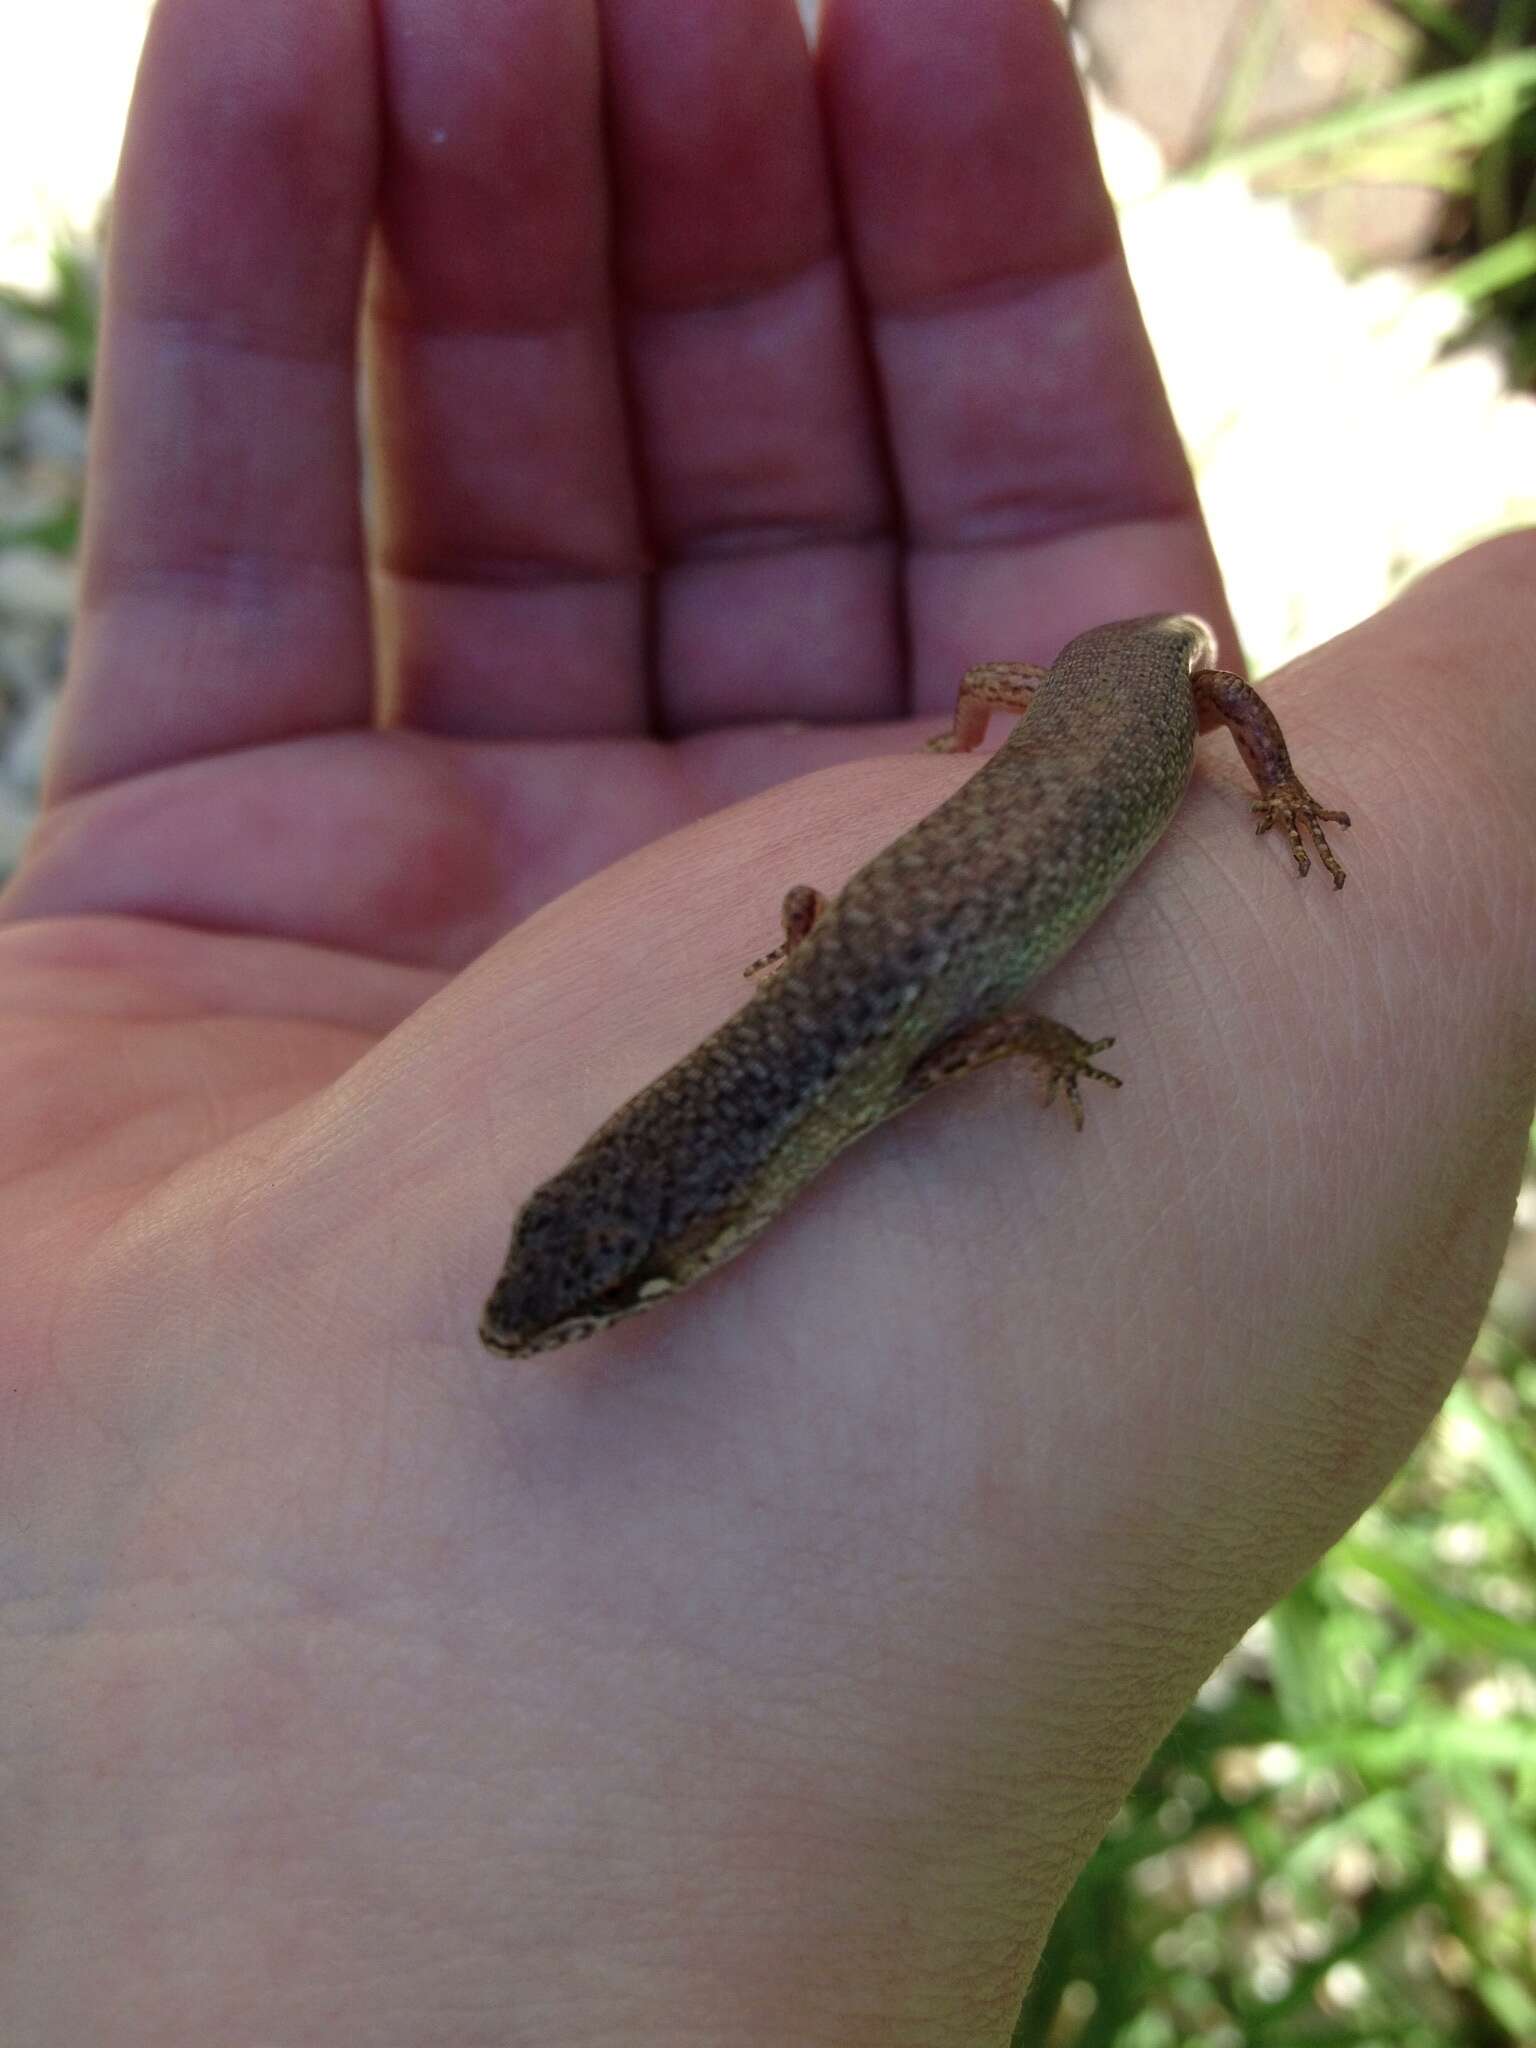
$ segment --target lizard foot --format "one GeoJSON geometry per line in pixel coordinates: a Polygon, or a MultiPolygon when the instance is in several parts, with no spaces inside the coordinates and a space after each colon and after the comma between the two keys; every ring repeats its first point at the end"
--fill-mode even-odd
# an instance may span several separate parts
{"type": "Polygon", "coordinates": [[[1042,1065],[1043,1105],[1048,1107],[1060,1096],[1065,1102],[1075,1128],[1081,1132],[1084,1124],[1084,1113],[1079,1093],[1079,1082],[1087,1077],[1117,1089],[1123,1084],[1118,1077],[1092,1064],[1093,1057],[1111,1047],[1115,1041],[1112,1036],[1091,1043],[1065,1026],[1053,1026],[1061,1042],[1054,1050],[1038,1049],[1035,1055],[1042,1065]]]}
{"type": "Polygon", "coordinates": [[[827,908],[828,899],[809,885],[795,885],[785,895],[781,912],[784,939],[778,946],[751,962],[743,971],[744,978],[752,978],[776,972],[813,929],[827,908]]]}
{"type": "Polygon", "coordinates": [[[1332,851],[1322,828],[1327,821],[1348,829],[1351,820],[1345,812],[1321,808],[1297,779],[1291,777],[1252,803],[1251,808],[1259,820],[1256,831],[1261,836],[1278,825],[1285,832],[1300,876],[1306,876],[1311,864],[1301,836],[1301,826],[1306,826],[1321,861],[1331,876],[1336,889],[1345,885],[1345,872],[1332,851]]]}
{"type": "Polygon", "coordinates": [[[1092,1064],[1094,1057],[1115,1043],[1112,1037],[1090,1042],[1075,1031],[1035,1012],[1005,1015],[968,1028],[940,1042],[921,1057],[909,1074],[907,1084],[915,1093],[962,1076],[1000,1058],[1019,1056],[1035,1061],[1041,1072],[1044,1106],[1062,1097],[1077,1129],[1082,1130],[1084,1118],[1078,1083],[1086,1077],[1119,1088],[1120,1079],[1092,1064]]]}

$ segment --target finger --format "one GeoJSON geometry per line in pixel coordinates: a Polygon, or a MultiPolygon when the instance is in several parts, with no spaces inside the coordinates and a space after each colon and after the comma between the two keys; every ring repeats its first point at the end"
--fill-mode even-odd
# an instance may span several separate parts
{"type": "Polygon", "coordinates": [[[125,144],[112,228],[79,623],[48,794],[53,799],[148,768],[367,719],[371,711],[367,598],[361,576],[353,364],[356,302],[375,174],[375,63],[367,9],[349,0],[271,0],[256,10],[236,0],[161,0],[150,27],[125,144]]]}
{"type": "Polygon", "coordinates": [[[871,327],[905,522],[913,537],[909,621],[919,702],[940,704],[967,663],[1001,654],[1049,659],[1075,630],[1102,619],[1189,607],[1226,624],[1218,580],[1189,475],[1132,294],[1061,25],[1045,0],[829,0],[823,35],[826,88],[848,232],[871,327]]]}
{"type": "Polygon", "coordinates": [[[611,149],[617,187],[625,196],[616,227],[624,339],[649,530],[662,568],[657,594],[656,651],[664,717],[673,731],[749,716],[873,716],[902,710],[896,543],[878,424],[839,239],[809,51],[793,0],[718,0],[711,7],[680,11],[673,0],[607,0],[603,21],[612,94],[611,149]]]}
{"type": "Polygon", "coordinates": [[[889,547],[865,544],[885,500],[842,277],[829,259],[833,230],[806,43],[791,0],[734,0],[681,14],[659,0],[614,0],[600,8],[527,0],[518,8],[463,6],[418,19],[390,45],[395,146],[387,191],[373,335],[384,464],[384,584],[399,717],[439,731],[522,735],[642,729],[650,720],[650,657],[662,676],[664,723],[673,730],[727,716],[828,709],[825,675],[839,678],[834,708],[848,705],[854,656],[891,697],[889,547]],[[660,568],[654,623],[643,574],[660,568]],[[618,203],[610,231],[605,186],[610,169],[618,203]],[[600,99],[607,88],[607,165],[600,99]]]}
{"type": "Polygon", "coordinates": [[[595,0],[384,0],[380,13],[388,88],[389,147],[368,319],[379,459],[379,599],[388,657],[391,715],[405,723],[466,735],[565,734],[634,729],[646,723],[643,575],[645,559],[611,319],[600,48],[595,0]]]}

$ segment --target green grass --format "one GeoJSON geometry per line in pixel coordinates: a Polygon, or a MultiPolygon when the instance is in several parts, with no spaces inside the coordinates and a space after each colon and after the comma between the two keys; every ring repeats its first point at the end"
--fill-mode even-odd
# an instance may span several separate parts
{"type": "Polygon", "coordinates": [[[51,251],[51,287],[38,297],[0,283],[0,308],[21,322],[45,327],[61,346],[62,362],[59,372],[48,380],[51,384],[61,378],[77,384],[83,397],[88,394],[95,363],[99,323],[98,286],[99,258],[93,245],[61,239],[51,251]]]}
{"type": "Polygon", "coordinates": [[[1176,1726],[1059,1915],[1014,2035],[1019,2048],[1485,2048],[1536,2041],[1536,1362],[1489,1329],[1435,1428],[1388,1494],[1273,1613],[1176,1726]]]}
{"type": "Polygon", "coordinates": [[[1515,382],[1536,382],[1536,47],[1536,0],[1503,0],[1482,10],[1456,9],[1435,0],[1396,0],[1396,12],[1414,44],[1406,83],[1274,133],[1238,140],[1262,75],[1263,33],[1256,35],[1234,73],[1213,127],[1211,151],[1183,175],[1194,179],[1229,170],[1291,192],[1344,183],[1404,183],[1429,187],[1445,196],[1440,252],[1447,260],[1444,281],[1467,301],[1476,322],[1506,339],[1515,382]]]}
{"type": "MultiPolygon", "coordinates": [[[[95,360],[99,319],[97,258],[93,249],[81,244],[61,243],[53,249],[51,287],[37,297],[0,284],[0,315],[19,328],[35,327],[47,334],[51,342],[49,367],[33,374],[0,379],[0,449],[26,409],[39,395],[60,390],[83,404],[88,401],[95,360]]],[[[81,506],[78,499],[45,520],[24,526],[0,527],[0,546],[33,546],[70,556],[78,547],[81,506]]]]}

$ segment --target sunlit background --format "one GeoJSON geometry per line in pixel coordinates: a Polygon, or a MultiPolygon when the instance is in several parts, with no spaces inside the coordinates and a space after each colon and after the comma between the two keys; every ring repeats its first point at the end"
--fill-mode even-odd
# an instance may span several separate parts
{"type": "MultiPolygon", "coordinates": [[[[1536,520],[1536,0],[1157,0],[1087,0],[1070,11],[1137,287],[1200,483],[1253,672],[1260,675],[1372,612],[1421,569],[1483,535],[1536,520]]],[[[1536,2043],[1536,1267],[1536,1204],[1529,1190],[1493,1319],[1436,1429],[1389,1496],[1223,1666],[1150,1769],[1063,1913],[1020,2023],[1018,2041],[1058,2048],[1216,2048],[1345,2043],[1410,2048],[1536,2043]]],[[[57,0],[9,12],[0,26],[0,71],[11,83],[0,131],[0,875],[16,861],[32,816],[52,706],[66,655],[95,321],[97,225],[111,177],[148,0],[57,0]]]]}

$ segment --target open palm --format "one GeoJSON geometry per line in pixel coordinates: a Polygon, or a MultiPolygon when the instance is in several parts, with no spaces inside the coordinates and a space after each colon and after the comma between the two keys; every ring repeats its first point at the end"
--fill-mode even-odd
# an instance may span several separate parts
{"type": "MultiPolygon", "coordinates": [[[[282,75],[259,72],[221,8],[162,8],[146,59],[119,191],[97,420],[81,622],[44,825],[9,898],[13,970],[36,972],[42,1064],[70,1100],[127,1013],[156,1060],[102,1116],[156,1127],[155,1171],[198,1156],[323,1085],[533,908],[670,829],[813,767],[916,744],[896,720],[947,708],[962,667],[990,650],[1048,653],[1089,618],[1178,603],[1220,614],[1214,570],[1125,277],[1056,25],[999,15],[964,42],[833,16],[824,135],[799,21],[781,4],[741,7],[679,35],[661,10],[535,7],[386,10],[377,41],[363,7],[289,25],[282,75]],[[372,531],[362,526],[356,365],[363,298],[372,531]]],[[[751,891],[722,940],[733,964],[772,941],[777,900],[805,857],[744,824],[751,891]]],[[[619,1002],[661,975],[576,916],[561,940],[619,1002]]],[[[672,853],[675,903],[650,906],[650,947],[686,914],[698,859],[672,853]]],[[[929,763],[902,786],[933,800],[954,778],[929,763]]],[[[517,1033],[519,1004],[503,989],[497,1030],[517,1033]]],[[[710,999],[743,995],[726,973],[710,999]]]]}
{"type": "MultiPolygon", "coordinates": [[[[595,1716],[579,1765],[606,1826],[618,1795],[591,1675],[619,1723],[657,1730],[647,1769],[716,1716],[777,1696],[782,1726],[798,1721],[785,1675],[835,1663],[853,1615],[890,1612],[921,1665],[946,1666],[976,1642],[964,1583],[998,1629],[997,1670],[1050,1632],[1040,1614],[1000,1616],[988,1574],[1029,1541],[1052,1560],[1052,1613],[1156,1611],[1170,1649],[1134,1709],[1105,1681],[1124,1634],[1040,1680],[1049,1715],[1110,1762],[1089,1786],[1004,1798],[963,1852],[944,1847],[923,1801],[881,1821],[889,1894],[838,1852],[804,1878],[906,1923],[910,1876],[1014,1853],[1027,1807],[1052,1844],[999,1907],[978,1969],[944,2007],[1003,2012],[1044,1914],[1120,1782],[1220,1644],[1388,1471],[1422,1421],[1471,1321],[1496,1250],[1519,1105],[1500,1098],[1499,1170],[1368,1430],[1349,1418],[1378,1393],[1343,1306],[1402,1280],[1446,1175],[1488,1175],[1479,1076],[1514,1069],[1510,1004],[1439,1074],[1438,1124],[1463,1135],[1449,1167],[1424,1150],[1382,1184],[1341,1139],[1381,1146],[1404,1079],[1375,1024],[1383,982],[1421,977],[1369,854],[1332,927],[1228,792],[1204,790],[1173,837],[1163,907],[1135,890],[1064,1014],[1136,1034],[1160,1080],[1112,1144],[1037,1124],[1005,1077],[977,1085],[972,1112],[841,1164],[760,1255],[552,1372],[490,1362],[473,1339],[513,1206],[602,1117],[741,1000],[738,968],[773,938],[788,884],[829,886],[968,771],[912,753],[968,661],[1048,657],[1074,630],[1111,616],[1189,607],[1225,622],[1210,554],[1118,256],[1080,105],[1051,8],[1012,0],[847,0],[831,9],[818,76],[788,0],[161,0],[119,182],[91,482],[82,611],[44,822],[4,901],[1,1334],[28,1447],[7,1476],[18,1586],[58,1616],[73,1668],[115,1697],[149,1684],[154,1727],[78,1705],[66,1807],[105,1775],[144,1817],[120,1744],[160,1746],[190,1791],[169,1824],[188,1853],[131,1867],[108,1857],[72,1907],[99,1916],[111,1992],[39,1967],[22,1988],[70,2039],[235,2038],[221,2004],[253,1917],[298,1959],[279,1991],[240,2009],[279,2039],[328,2039],[303,1914],[271,1874],[198,1937],[201,1990],[190,1990],[161,1935],[113,1919],[126,1889],[156,1929],[197,1925],[212,1881],[200,1789],[231,1765],[220,1714],[255,1688],[260,1839],[338,1901],[363,1890],[381,1785],[438,1830],[435,1876],[397,1871],[383,1921],[398,1934],[401,1975],[452,2000],[412,1931],[446,1907],[509,1967],[534,1825],[554,1766],[533,1725],[568,1731],[571,1693],[595,1716]],[[1168,1414],[1173,1361],[1217,1353],[1234,1367],[1204,1425],[1229,1455],[1195,1454],[1192,1483],[1168,1414]],[[1235,1502],[1275,1505],[1228,1536],[1224,1587],[1189,1621],[1180,1571],[1235,1502]],[[1180,1472],[1178,1514],[1129,1566],[1107,1535],[1162,1473],[1180,1472]],[[1104,1390],[1082,1392],[1081,1357],[1109,1360],[1131,1319],[1142,1341],[1103,1444],[1104,1390]],[[464,1768],[445,1801],[399,1788],[425,1726],[464,1768]],[[1205,1264],[1210,1207],[1240,1217],[1261,1187],[1266,1229],[1205,1264]],[[1284,1415],[1248,1382],[1248,1343],[1285,1357],[1284,1415]],[[305,1837],[303,1786],[323,1781],[342,1821],[305,1837]],[[1133,1290],[1117,1261],[1129,1244],[1169,1241],[1133,1290]],[[1014,1380],[1022,1331],[1043,1362],[1026,1405],[1014,1380]],[[1098,1174],[1103,1215],[1091,1230],[1072,1207],[1098,1174]]],[[[1417,665],[1427,703],[1437,648],[1466,647],[1455,601],[1423,596],[1378,642],[1405,651],[1388,684],[1365,651],[1305,769],[1324,798],[1380,821],[1404,767],[1378,733],[1384,694],[1417,665]]],[[[949,1759],[932,1797],[994,1769],[996,1748],[1039,1754],[1028,1688],[980,1736],[957,1695],[905,1750],[949,1759]]],[[[739,2023],[751,2012],[736,1944],[789,1939],[766,1911],[668,1981],[657,2010],[679,2012],[690,1984],[724,1986],[739,2023]]],[[[1498,649],[1529,567],[1507,550],[1459,570],[1498,649]]],[[[883,1981],[903,2000],[933,1984],[949,1923],[885,1956],[883,1981]]],[[[858,1951],[830,1950],[814,1989],[828,2012],[865,2009],[858,1951]]],[[[846,1758],[792,1741],[806,1799],[846,1784],[846,1758]]],[[[1443,896],[1412,934],[1486,962],[1443,896]]],[[[717,1739],[725,1779],[778,1771],[717,1739]]],[[[603,1893],[605,1912],[653,1898],[654,1875],[603,1893]]],[[[558,1896],[585,1900],[590,1870],[561,1866],[558,1896]]]]}

